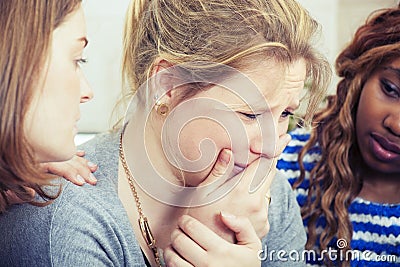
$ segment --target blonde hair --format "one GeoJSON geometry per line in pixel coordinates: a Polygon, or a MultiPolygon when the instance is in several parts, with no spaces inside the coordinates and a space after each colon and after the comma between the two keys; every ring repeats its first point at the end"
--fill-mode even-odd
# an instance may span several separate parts
{"type": "Polygon", "coordinates": [[[25,137],[24,126],[24,119],[30,103],[33,93],[37,88],[40,71],[43,71],[43,66],[49,50],[53,30],[61,24],[67,15],[77,7],[81,0],[14,0],[10,1],[0,1],[0,34],[4,40],[0,43],[0,71],[1,75],[0,84],[0,175],[0,213],[4,212],[11,202],[6,192],[10,190],[23,201],[32,201],[32,197],[25,188],[32,188],[41,196],[48,199],[53,198],[44,193],[40,185],[49,181],[48,177],[38,171],[38,164],[35,160],[30,146],[25,137]]]}
{"type": "MultiPolygon", "coordinates": [[[[305,118],[306,123],[310,123],[312,117],[324,96],[331,74],[329,63],[312,46],[313,38],[318,29],[318,23],[294,0],[171,0],[140,0],[131,2],[127,15],[124,36],[124,47],[122,64],[124,87],[128,89],[127,96],[132,96],[136,91],[148,78],[156,58],[164,59],[173,65],[194,62],[209,62],[225,64],[240,70],[246,67],[249,58],[254,61],[259,61],[261,56],[266,59],[273,59],[285,64],[289,64],[300,58],[304,58],[307,64],[307,77],[312,81],[309,90],[308,106],[305,118]]],[[[207,68],[203,64],[201,68],[192,67],[199,72],[206,72],[207,68]]]]}

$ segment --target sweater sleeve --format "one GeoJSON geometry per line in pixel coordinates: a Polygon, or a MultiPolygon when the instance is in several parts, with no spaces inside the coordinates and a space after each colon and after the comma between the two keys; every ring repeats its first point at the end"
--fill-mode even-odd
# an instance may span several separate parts
{"type": "Polygon", "coordinates": [[[269,211],[270,232],[267,235],[262,241],[263,250],[259,255],[262,260],[262,266],[290,267],[305,266],[305,263],[302,257],[306,240],[306,234],[303,225],[300,213],[300,209],[294,193],[287,180],[279,171],[273,181],[271,189],[271,203],[269,211]]]}

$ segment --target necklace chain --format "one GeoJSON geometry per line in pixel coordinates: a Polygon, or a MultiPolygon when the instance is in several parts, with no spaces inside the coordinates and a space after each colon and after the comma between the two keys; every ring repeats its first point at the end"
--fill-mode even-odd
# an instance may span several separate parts
{"type": "Polygon", "coordinates": [[[139,197],[138,196],[136,188],[134,184],[134,180],[132,176],[128,165],[126,161],[122,144],[123,134],[123,130],[120,135],[119,150],[119,157],[125,173],[132,192],[139,215],[138,223],[143,237],[146,242],[147,246],[150,248],[153,253],[157,266],[161,267],[160,256],[156,245],[156,241],[151,231],[148,221],[147,217],[144,215],[139,197]]]}

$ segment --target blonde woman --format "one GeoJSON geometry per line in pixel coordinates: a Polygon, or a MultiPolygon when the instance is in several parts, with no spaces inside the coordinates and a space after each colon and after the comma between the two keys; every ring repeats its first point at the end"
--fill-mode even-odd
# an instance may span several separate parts
{"type": "MultiPolygon", "coordinates": [[[[128,11],[124,38],[123,75],[131,102],[124,122],[116,132],[101,135],[83,146],[88,159],[99,164],[98,183],[95,187],[66,185],[59,198],[45,208],[26,206],[19,207],[10,216],[1,218],[2,225],[13,225],[19,216],[36,215],[37,219],[16,236],[20,240],[28,238],[29,242],[41,241],[47,249],[43,257],[50,259],[54,265],[77,266],[161,266],[302,266],[303,262],[286,254],[275,254],[270,251],[301,252],[306,241],[297,204],[289,185],[275,170],[276,158],[291,138],[286,134],[290,114],[298,107],[305,80],[311,79],[307,123],[315,110],[326,88],[330,74],[328,64],[314,49],[311,43],[318,25],[295,0],[278,0],[223,1],[217,0],[175,0],[167,1],[153,0],[149,1],[132,1],[128,11]],[[29,233],[41,233],[34,236],[29,233]]],[[[35,254],[18,243],[13,253],[32,258],[35,254]]]]}

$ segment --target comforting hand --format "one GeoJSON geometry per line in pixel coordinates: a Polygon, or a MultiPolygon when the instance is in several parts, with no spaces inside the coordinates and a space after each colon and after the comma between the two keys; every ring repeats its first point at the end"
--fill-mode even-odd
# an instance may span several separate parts
{"type": "Polygon", "coordinates": [[[61,162],[56,162],[42,163],[41,166],[45,172],[51,173],[56,175],[61,176],[75,184],[80,185],[87,183],[94,185],[98,181],[95,177],[92,172],[96,171],[98,167],[97,165],[83,158],[86,152],[82,151],[78,151],[75,156],[71,159],[67,161],[61,162]]]}
{"type": "MultiPolygon", "coordinates": [[[[88,183],[94,185],[96,184],[97,180],[92,173],[96,171],[98,167],[96,164],[92,163],[82,157],[85,155],[85,151],[77,151],[76,155],[71,159],[67,161],[61,162],[55,162],[41,163],[40,166],[43,170],[43,172],[49,173],[63,177],[68,180],[78,185],[82,185],[88,183]]],[[[10,190],[6,191],[7,198],[10,204],[19,204],[24,202],[10,190]]],[[[35,195],[35,191],[30,188],[26,188],[26,194],[35,195]]]]}
{"type": "Polygon", "coordinates": [[[183,215],[178,221],[178,229],[174,230],[171,235],[171,245],[164,250],[164,260],[167,266],[173,267],[178,266],[182,267],[189,266],[217,266],[228,266],[232,267],[237,266],[260,266],[261,262],[258,258],[258,253],[261,248],[261,242],[248,219],[244,217],[238,217],[225,213],[221,212],[220,219],[228,229],[235,233],[237,243],[233,244],[223,239],[203,224],[191,216],[183,215]]]}

